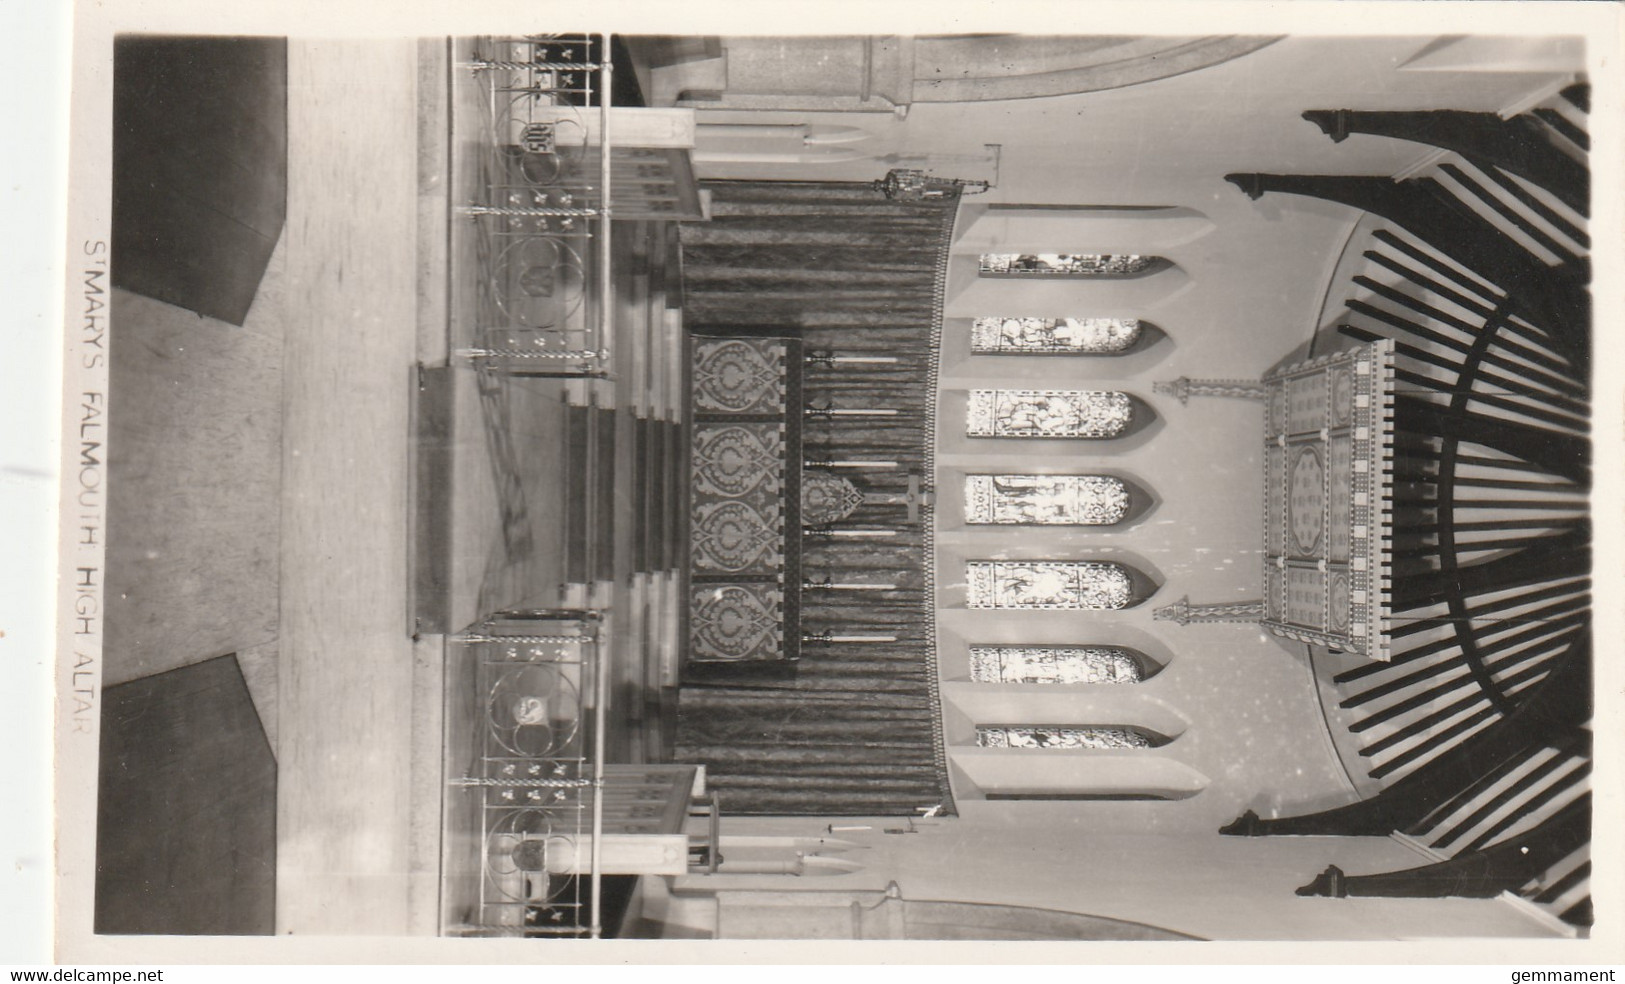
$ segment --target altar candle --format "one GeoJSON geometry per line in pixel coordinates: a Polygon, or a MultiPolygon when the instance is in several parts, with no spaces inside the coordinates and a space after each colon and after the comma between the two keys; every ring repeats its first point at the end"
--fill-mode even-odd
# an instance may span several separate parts
{"type": "Polygon", "coordinates": [[[828,583],[808,582],[804,587],[821,589],[863,591],[877,591],[896,590],[896,584],[844,583],[828,583]]]}

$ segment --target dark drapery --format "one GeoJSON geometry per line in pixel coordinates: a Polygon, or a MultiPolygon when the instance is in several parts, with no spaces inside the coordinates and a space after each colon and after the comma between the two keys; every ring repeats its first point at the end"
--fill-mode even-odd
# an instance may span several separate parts
{"type": "Polygon", "coordinates": [[[833,183],[712,182],[712,221],[681,226],[685,324],[698,335],[789,336],[803,341],[803,397],[809,408],[894,410],[895,417],[808,416],[803,427],[803,454],[810,462],[868,460],[896,461],[895,469],[837,470],[871,498],[836,525],[845,530],[892,530],[896,535],[875,540],[805,536],[800,557],[802,580],[896,585],[885,591],[803,590],[800,611],[801,652],[790,666],[710,666],[686,674],[679,701],[678,757],[704,765],[728,812],[841,815],[914,815],[922,806],[950,805],[937,702],[929,506],[916,502],[912,521],[907,501],[911,474],[920,490],[931,485],[936,355],[945,265],[957,197],[918,203],[890,201],[867,184],[833,183]],[[824,634],[896,636],[891,643],[817,642],[824,634]],[[893,364],[829,363],[828,356],[893,356],[893,364]]]}

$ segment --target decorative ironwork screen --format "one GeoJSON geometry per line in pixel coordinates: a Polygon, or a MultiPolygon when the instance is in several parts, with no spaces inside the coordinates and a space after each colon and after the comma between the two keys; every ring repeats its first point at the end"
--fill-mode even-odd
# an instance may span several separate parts
{"type": "Polygon", "coordinates": [[[1111,525],[1122,521],[1128,514],[1130,503],[1128,488],[1121,480],[1107,476],[1063,475],[969,475],[965,477],[966,522],[972,524],[1049,525],[1111,525]]]}
{"type": "Polygon", "coordinates": [[[1285,367],[1267,377],[1265,473],[1266,493],[1265,626],[1278,635],[1383,659],[1387,659],[1393,432],[1393,343],[1386,339],[1352,350],[1285,367]]]}

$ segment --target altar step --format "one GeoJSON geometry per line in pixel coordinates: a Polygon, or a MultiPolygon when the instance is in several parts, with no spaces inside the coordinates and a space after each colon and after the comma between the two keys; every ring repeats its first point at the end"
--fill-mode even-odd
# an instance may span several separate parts
{"type": "Polygon", "coordinates": [[[565,480],[565,583],[561,605],[604,611],[603,639],[611,669],[608,750],[611,762],[667,761],[675,724],[675,698],[685,528],[682,511],[687,499],[685,404],[687,348],[681,320],[679,265],[675,225],[666,222],[616,222],[612,231],[613,327],[607,378],[571,381],[564,389],[566,436],[558,466],[565,480]]]}
{"type": "Polygon", "coordinates": [[[609,378],[571,380],[566,387],[567,399],[574,405],[613,409],[628,408],[633,417],[682,421],[685,403],[685,341],[681,321],[680,257],[675,224],[664,222],[615,222],[612,234],[613,333],[610,343],[609,378]]]}
{"type": "Polygon", "coordinates": [[[685,478],[681,475],[683,431],[680,425],[666,420],[628,417],[606,408],[569,406],[565,410],[567,437],[560,467],[565,479],[565,568],[567,580],[576,583],[618,579],[626,574],[675,570],[681,556],[679,508],[685,496],[685,478]],[[623,564],[616,561],[621,552],[628,554],[623,564]]]}
{"type": "Polygon", "coordinates": [[[678,645],[683,525],[677,511],[686,499],[681,426],[671,421],[634,417],[623,408],[566,407],[570,435],[562,465],[567,482],[565,584],[561,605],[604,611],[603,644],[611,671],[609,754],[611,762],[665,762],[675,727],[675,688],[678,645]]]}

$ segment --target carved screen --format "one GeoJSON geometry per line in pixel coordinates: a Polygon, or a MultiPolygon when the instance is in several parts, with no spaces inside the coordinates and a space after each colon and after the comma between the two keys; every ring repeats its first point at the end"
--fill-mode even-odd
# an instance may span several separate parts
{"type": "Polygon", "coordinates": [[[1022,354],[1026,353],[1069,354],[1113,354],[1126,351],[1140,338],[1142,331],[1139,320],[1130,318],[1091,318],[981,317],[972,321],[972,352],[988,354],[1022,354]]]}
{"type": "Polygon", "coordinates": [[[966,523],[977,524],[1110,525],[1123,521],[1131,503],[1127,487],[1121,480],[1106,476],[1072,475],[967,475],[965,481],[966,523]]]}
{"type": "Polygon", "coordinates": [[[1124,650],[1114,647],[984,646],[972,646],[970,650],[971,679],[976,682],[1067,684],[1131,684],[1143,682],[1143,672],[1137,660],[1124,650]]]}
{"type": "Polygon", "coordinates": [[[1105,439],[1121,435],[1133,421],[1133,405],[1126,393],[1111,391],[1000,390],[972,390],[969,394],[967,417],[967,435],[973,437],[1020,437],[1105,439]]]}
{"type": "Polygon", "coordinates": [[[979,726],[977,730],[977,744],[982,747],[1001,748],[1119,749],[1152,747],[1153,743],[1149,736],[1137,729],[1120,727],[1085,727],[1081,728],[1033,726],[979,726]]]}
{"type": "Polygon", "coordinates": [[[1115,610],[1127,607],[1132,602],[1132,581],[1127,570],[1120,564],[1107,562],[1012,561],[975,561],[967,563],[968,607],[975,609],[1014,609],[1115,610]]]}
{"type": "Polygon", "coordinates": [[[1147,271],[1159,261],[1157,257],[1131,254],[1001,253],[985,253],[980,256],[979,273],[985,276],[1051,276],[1074,277],[1131,275],[1147,271]]]}

